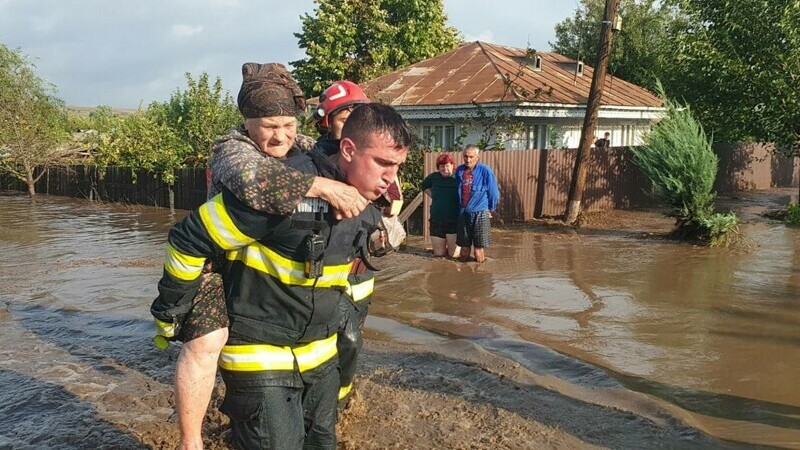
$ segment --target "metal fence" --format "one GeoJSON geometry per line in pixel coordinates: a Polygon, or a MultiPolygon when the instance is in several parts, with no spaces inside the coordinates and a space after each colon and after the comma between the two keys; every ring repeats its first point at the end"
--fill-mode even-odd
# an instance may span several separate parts
{"type": "MultiPolygon", "coordinates": [[[[501,200],[494,218],[501,224],[565,214],[571,176],[575,161],[576,150],[553,150],[489,151],[480,153],[480,161],[492,168],[500,185],[501,200]]],[[[652,188],[650,182],[632,161],[631,154],[627,147],[616,147],[604,151],[592,150],[582,210],[589,212],[652,206],[652,201],[648,194],[652,188]]],[[[797,186],[800,168],[794,159],[776,155],[771,144],[715,144],[715,151],[720,159],[716,188],[718,193],[725,194],[737,191],[797,186]]],[[[435,161],[440,153],[425,153],[424,169],[426,174],[435,171],[435,161]]],[[[426,236],[430,200],[426,197],[423,216],[426,236]]],[[[461,161],[461,153],[453,153],[454,160],[461,161]]]]}

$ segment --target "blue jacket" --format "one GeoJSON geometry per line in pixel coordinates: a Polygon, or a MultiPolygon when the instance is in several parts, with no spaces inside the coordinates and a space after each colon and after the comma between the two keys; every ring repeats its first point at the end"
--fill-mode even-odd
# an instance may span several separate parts
{"type": "Polygon", "coordinates": [[[458,167],[455,173],[456,180],[458,181],[458,192],[460,211],[465,212],[495,211],[500,197],[499,188],[492,170],[487,166],[479,162],[472,170],[473,181],[470,198],[466,208],[462,207],[462,193],[463,173],[467,168],[463,164],[458,167]]]}

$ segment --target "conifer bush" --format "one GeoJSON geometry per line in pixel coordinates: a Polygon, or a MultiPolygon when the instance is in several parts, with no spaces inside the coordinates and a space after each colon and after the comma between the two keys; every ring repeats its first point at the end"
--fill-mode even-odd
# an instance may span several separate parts
{"type": "Polygon", "coordinates": [[[642,146],[630,148],[635,162],[652,182],[653,194],[658,201],[671,209],[665,215],[676,218],[676,227],[673,234],[680,239],[697,240],[709,245],[728,245],[731,235],[738,235],[737,219],[734,214],[714,214],[715,195],[713,188],[717,172],[718,160],[711,147],[711,141],[705,133],[702,126],[694,117],[689,107],[666,97],[659,83],[658,91],[664,100],[665,114],[660,122],[654,125],[642,146]]]}

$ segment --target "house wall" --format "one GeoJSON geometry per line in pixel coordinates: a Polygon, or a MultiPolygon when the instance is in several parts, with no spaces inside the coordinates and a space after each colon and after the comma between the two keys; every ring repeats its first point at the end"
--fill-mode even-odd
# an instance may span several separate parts
{"type": "MultiPolygon", "coordinates": [[[[645,134],[650,130],[651,123],[648,121],[624,120],[599,120],[595,130],[595,136],[593,141],[602,137],[606,132],[610,132],[611,146],[635,146],[642,145],[645,134]]],[[[574,120],[570,122],[562,122],[556,124],[556,130],[560,135],[558,147],[565,148],[578,148],[580,143],[581,130],[583,125],[582,120],[574,120]]]]}
{"type": "MultiPolygon", "coordinates": [[[[502,144],[502,148],[515,150],[531,148],[526,142],[537,142],[542,144],[534,148],[575,148],[579,146],[582,123],[582,119],[564,119],[560,118],[540,119],[526,119],[522,118],[518,120],[524,128],[522,134],[500,134],[490,141],[490,145],[502,144]],[[530,133],[539,133],[536,137],[525,137],[530,133]]],[[[607,119],[599,121],[596,128],[594,140],[603,136],[605,132],[611,132],[611,146],[622,146],[641,145],[645,134],[649,131],[651,124],[649,120],[612,120],[607,119]]],[[[483,139],[484,129],[479,126],[468,126],[447,120],[420,119],[407,121],[415,128],[418,137],[422,138],[424,126],[455,125],[456,148],[462,149],[464,145],[477,143],[483,139]]],[[[449,150],[455,148],[443,144],[442,149],[449,150]]]]}

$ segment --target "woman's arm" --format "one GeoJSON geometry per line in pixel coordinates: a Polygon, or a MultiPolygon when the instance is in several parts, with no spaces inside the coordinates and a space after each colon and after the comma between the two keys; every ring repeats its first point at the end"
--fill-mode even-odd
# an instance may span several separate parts
{"type": "Polygon", "coordinates": [[[230,139],[220,143],[213,148],[209,165],[215,181],[221,184],[243,202],[254,209],[270,213],[283,215],[291,213],[304,197],[318,197],[328,201],[343,219],[360,214],[368,203],[353,187],[331,180],[303,173],[286,166],[279,161],[266,155],[247,142],[235,139],[230,139]]]}

